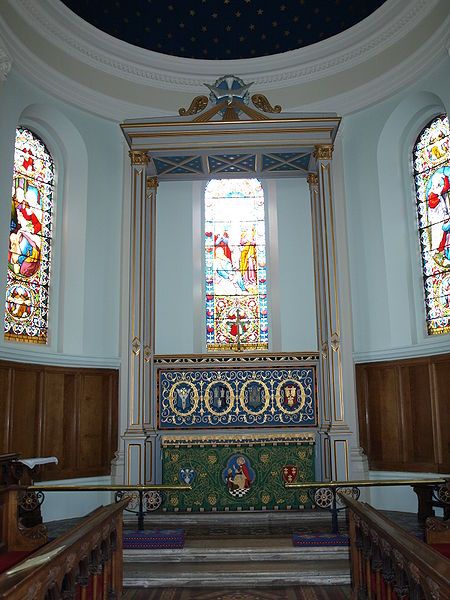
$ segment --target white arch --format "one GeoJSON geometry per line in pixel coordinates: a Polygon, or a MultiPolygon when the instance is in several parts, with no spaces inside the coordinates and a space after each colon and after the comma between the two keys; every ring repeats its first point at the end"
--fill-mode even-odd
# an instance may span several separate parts
{"type": "Polygon", "coordinates": [[[23,353],[33,354],[35,360],[54,363],[54,354],[63,354],[81,355],[83,348],[83,328],[78,325],[83,323],[85,301],[84,296],[85,280],[84,273],[86,245],[87,189],[88,158],[86,147],[80,132],[66,116],[53,106],[35,103],[28,106],[21,112],[17,124],[27,126],[44,141],[54,159],[56,168],[56,179],[50,293],[49,342],[47,346],[23,345],[5,345],[6,355],[9,349],[14,358],[23,353]]]}
{"type": "Polygon", "coordinates": [[[391,338],[391,347],[398,348],[412,346],[425,346],[420,352],[431,352],[430,341],[435,346],[438,341],[428,339],[425,332],[425,319],[423,297],[421,265],[415,209],[415,196],[411,160],[411,152],[416,138],[422,127],[434,116],[445,111],[442,100],[434,93],[422,91],[411,94],[398,104],[387,119],[379,137],[377,156],[382,230],[384,257],[386,268],[386,282],[391,338]]]}

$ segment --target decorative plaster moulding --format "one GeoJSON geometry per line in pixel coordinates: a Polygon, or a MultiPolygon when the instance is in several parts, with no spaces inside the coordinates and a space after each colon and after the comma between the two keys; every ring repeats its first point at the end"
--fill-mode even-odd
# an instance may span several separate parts
{"type": "Polygon", "coordinates": [[[362,352],[353,352],[353,358],[355,363],[378,362],[389,360],[413,358],[418,358],[426,356],[445,354],[449,354],[449,343],[448,339],[434,339],[437,337],[447,338],[450,334],[439,336],[431,336],[432,339],[427,339],[417,345],[411,346],[398,347],[387,349],[380,349],[362,352]]]}
{"type": "Polygon", "coordinates": [[[80,355],[59,354],[51,351],[46,352],[43,348],[35,350],[18,348],[14,347],[10,348],[4,346],[0,348],[0,360],[24,363],[54,366],[67,366],[93,368],[119,369],[121,365],[121,359],[117,357],[109,357],[111,358],[80,355]]]}
{"type": "Polygon", "coordinates": [[[169,56],[139,48],[117,39],[99,30],[78,17],[59,0],[7,0],[37,33],[79,61],[114,76],[141,84],[151,84],[163,89],[186,92],[197,92],[205,81],[224,73],[232,72],[254,82],[256,86],[266,89],[286,87],[333,75],[368,60],[391,46],[416,27],[421,20],[435,8],[440,0],[389,0],[371,15],[350,29],[324,41],[307,47],[277,55],[241,60],[219,61],[187,59],[169,56]]]}
{"type": "MultiPolygon", "coordinates": [[[[116,121],[135,118],[167,116],[165,108],[129,101],[103,93],[69,78],[62,68],[58,70],[48,64],[28,46],[20,32],[20,21],[25,20],[36,32],[36,39],[43,38],[79,63],[79,69],[96,69],[105,75],[153,89],[189,94],[198,94],[205,82],[212,81],[223,73],[235,73],[249,81],[255,82],[255,90],[265,92],[272,89],[286,89],[315,80],[323,79],[358,66],[399,41],[436,10],[444,0],[390,0],[366,19],[343,33],[308,47],[274,56],[232,61],[212,61],[177,58],[145,50],[118,40],[100,31],[72,13],[60,0],[4,0],[16,12],[16,23],[8,23],[0,14],[0,46],[12,60],[15,69],[46,92],[89,112],[116,121]]],[[[433,32],[425,43],[381,76],[337,95],[319,98],[311,104],[284,103],[288,111],[330,111],[345,115],[367,107],[395,93],[416,81],[418,76],[443,56],[448,55],[450,14],[433,32]]],[[[4,79],[12,63],[8,59],[3,70],[4,79]]],[[[294,98],[302,97],[297,90],[294,98]]]]}

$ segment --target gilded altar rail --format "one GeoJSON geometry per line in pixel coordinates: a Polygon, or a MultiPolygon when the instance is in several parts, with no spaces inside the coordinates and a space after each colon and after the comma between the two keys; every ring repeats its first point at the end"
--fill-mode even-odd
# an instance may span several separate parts
{"type": "Polygon", "coordinates": [[[24,487],[28,491],[44,491],[48,492],[65,491],[136,491],[140,492],[153,491],[188,491],[192,489],[192,486],[177,484],[172,485],[156,484],[150,485],[86,485],[82,486],[76,485],[34,485],[24,487]]]}
{"type": "Polygon", "coordinates": [[[289,483],[284,484],[286,488],[296,488],[301,489],[316,488],[339,488],[380,486],[378,487],[389,486],[416,485],[425,484],[434,484],[434,485],[447,483],[448,479],[442,478],[427,478],[425,479],[403,479],[381,480],[359,480],[339,481],[321,482],[289,483]]]}
{"type": "Polygon", "coordinates": [[[417,516],[419,521],[425,521],[428,516],[432,516],[434,507],[444,508],[444,515],[450,514],[450,478],[426,478],[424,479],[401,479],[379,480],[357,480],[341,481],[319,482],[285,483],[285,488],[306,489],[313,504],[320,509],[327,510],[331,513],[332,525],[331,530],[333,534],[339,534],[338,512],[345,510],[345,496],[358,500],[360,495],[360,487],[382,487],[411,486],[418,497],[418,509],[417,516]]]}
{"type": "Polygon", "coordinates": [[[100,491],[115,492],[115,501],[117,502],[128,499],[128,505],[123,509],[127,512],[133,513],[137,517],[138,523],[138,530],[144,530],[144,519],[146,514],[158,510],[162,504],[164,492],[188,491],[193,488],[189,485],[173,484],[175,485],[154,484],[152,485],[86,485],[82,486],[76,485],[33,485],[22,488],[31,496],[36,496],[36,492],[42,496],[41,504],[43,500],[43,492],[79,492],[100,491]]]}

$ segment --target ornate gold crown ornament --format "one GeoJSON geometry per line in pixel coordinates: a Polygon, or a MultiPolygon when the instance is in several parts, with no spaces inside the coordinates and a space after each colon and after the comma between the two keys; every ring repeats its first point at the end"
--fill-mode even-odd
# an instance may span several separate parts
{"type": "Polygon", "coordinates": [[[204,122],[212,120],[232,121],[237,120],[244,120],[246,116],[255,121],[269,119],[264,113],[278,114],[282,110],[280,105],[272,106],[266,96],[260,93],[254,94],[250,97],[249,89],[253,82],[245,84],[243,80],[234,75],[226,75],[216,80],[212,85],[207,83],[203,84],[210,90],[209,98],[204,95],[196,96],[192,101],[188,109],[181,107],[178,112],[180,116],[200,115],[193,120],[197,122],[204,122]]]}

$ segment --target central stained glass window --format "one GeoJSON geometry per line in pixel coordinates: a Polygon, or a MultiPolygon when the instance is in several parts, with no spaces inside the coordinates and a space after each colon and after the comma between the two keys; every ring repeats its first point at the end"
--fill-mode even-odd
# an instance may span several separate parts
{"type": "Polygon", "coordinates": [[[207,350],[259,350],[268,348],[267,272],[266,268],[264,192],[259,179],[226,179],[210,180],[205,191],[205,246],[206,308],[206,338],[207,350]]]}

